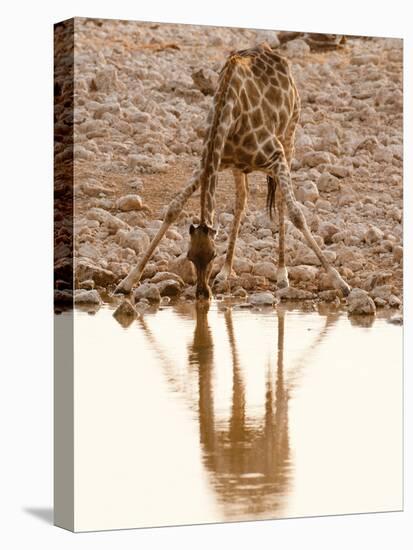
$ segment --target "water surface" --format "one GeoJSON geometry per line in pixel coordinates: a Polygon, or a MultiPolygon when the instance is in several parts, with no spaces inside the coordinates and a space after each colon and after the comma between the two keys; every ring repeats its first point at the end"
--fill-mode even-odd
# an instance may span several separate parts
{"type": "Polygon", "coordinates": [[[79,530],[166,525],[397,510],[402,508],[402,329],[378,318],[368,327],[350,321],[345,313],[334,309],[308,312],[284,308],[256,311],[214,302],[208,310],[183,303],[143,315],[126,328],[113,319],[111,308],[103,307],[94,315],[75,310],[75,515],[79,530]]]}

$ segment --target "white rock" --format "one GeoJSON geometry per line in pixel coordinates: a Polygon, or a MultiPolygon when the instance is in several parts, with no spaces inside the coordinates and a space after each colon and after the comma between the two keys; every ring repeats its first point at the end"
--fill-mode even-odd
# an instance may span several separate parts
{"type": "Polygon", "coordinates": [[[196,281],[196,272],[193,263],[187,258],[186,254],[183,254],[177,258],[171,260],[168,265],[168,271],[178,275],[184,282],[193,285],[196,281]]]}
{"type": "Polygon", "coordinates": [[[317,187],[314,183],[310,182],[306,182],[297,189],[295,193],[297,200],[304,203],[305,201],[316,202],[319,197],[319,192],[317,187]]]}
{"type": "Polygon", "coordinates": [[[122,247],[126,247],[130,248],[136,252],[136,254],[140,254],[148,248],[150,241],[149,237],[143,229],[136,228],[131,230],[120,229],[116,234],[117,241],[122,247]]]}
{"type": "Polygon", "coordinates": [[[90,279],[91,280],[86,280],[79,283],[79,285],[78,285],[80,289],[89,290],[93,290],[95,286],[95,285],[94,281],[90,279]]]}
{"type": "Polygon", "coordinates": [[[265,277],[270,280],[274,281],[277,280],[277,271],[276,266],[272,263],[268,261],[263,261],[265,262],[259,262],[254,265],[253,270],[253,274],[256,275],[260,275],[265,277]]]}
{"type": "Polygon", "coordinates": [[[383,239],[384,235],[383,231],[382,231],[378,228],[375,226],[371,225],[364,235],[364,239],[367,244],[372,244],[377,242],[383,239]]]}
{"type": "Polygon", "coordinates": [[[104,114],[116,115],[119,113],[120,109],[119,103],[115,102],[106,102],[102,104],[95,110],[95,116],[98,118],[104,118],[104,114]]]}
{"type": "Polygon", "coordinates": [[[92,280],[98,285],[104,287],[113,283],[116,282],[116,278],[113,272],[109,270],[96,265],[92,261],[88,259],[80,259],[75,262],[75,271],[76,277],[79,281],[92,280]]]}
{"type": "Polygon", "coordinates": [[[363,54],[361,55],[355,55],[351,57],[350,62],[355,65],[359,66],[373,64],[378,64],[380,60],[379,56],[372,54],[363,54]]]}
{"type": "Polygon", "coordinates": [[[136,210],[142,210],[142,200],[140,196],[136,194],[130,194],[120,198],[116,203],[116,208],[125,212],[136,210]]]}
{"type": "Polygon", "coordinates": [[[234,258],[233,264],[233,268],[235,272],[239,275],[243,273],[249,273],[252,271],[253,263],[249,260],[245,258],[234,258]]]}
{"type": "Polygon", "coordinates": [[[156,283],[167,280],[174,280],[180,284],[182,286],[184,286],[184,282],[182,278],[178,275],[176,273],[165,271],[159,271],[159,272],[155,274],[151,281],[152,283],[156,283]]]}
{"type": "Polygon", "coordinates": [[[388,301],[392,293],[393,288],[392,285],[381,285],[383,286],[378,286],[374,288],[373,289],[370,293],[373,298],[380,298],[386,301],[388,301]]]}
{"type": "Polygon", "coordinates": [[[310,47],[303,39],[297,38],[286,43],[285,47],[288,55],[295,57],[303,57],[310,53],[310,47]]]}
{"type": "Polygon", "coordinates": [[[403,325],[403,317],[400,315],[395,315],[390,318],[387,322],[391,324],[398,325],[403,325]]]}
{"type": "Polygon", "coordinates": [[[334,235],[339,232],[339,228],[334,224],[330,222],[324,221],[326,222],[321,222],[321,223],[318,229],[318,233],[323,239],[326,244],[330,244],[332,241],[333,234],[334,235]]]}
{"type": "Polygon", "coordinates": [[[252,305],[259,306],[270,306],[274,304],[275,303],[275,299],[274,295],[269,292],[258,292],[260,293],[255,293],[251,295],[250,294],[249,301],[252,305]]]}
{"type": "Polygon", "coordinates": [[[313,167],[317,166],[321,164],[327,164],[331,163],[331,158],[332,158],[330,154],[326,152],[310,152],[306,154],[305,154],[302,161],[304,165],[309,165],[307,166],[313,167]]]}
{"type": "Polygon", "coordinates": [[[274,245],[274,241],[267,238],[260,240],[256,240],[250,243],[252,247],[256,250],[262,250],[268,247],[273,247],[274,245]]]}
{"type": "Polygon", "coordinates": [[[232,223],[234,218],[234,215],[230,213],[224,212],[222,212],[219,216],[219,223],[223,225],[226,225],[232,223]]]}
{"type": "Polygon", "coordinates": [[[354,203],[356,199],[355,195],[347,192],[347,193],[340,194],[338,201],[338,204],[340,207],[350,205],[354,203]]]}
{"type": "Polygon", "coordinates": [[[367,292],[363,290],[358,288],[353,288],[347,298],[348,310],[350,314],[374,314],[376,311],[376,307],[372,299],[367,292]]]}
{"type": "Polygon", "coordinates": [[[100,296],[96,290],[87,290],[79,289],[75,290],[75,294],[74,299],[75,303],[80,304],[90,304],[99,305],[101,304],[101,300],[100,296]]]}
{"type": "Polygon", "coordinates": [[[92,220],[96,220],[103,224],[110,230],[115,231],[121,229],[128,229],[129,225],[125,222],[115,216],[104,210],[100,208],[92,207],[87,214],[87,217],[92,220]]]}
{"type": "Polygon", "coordinates": [[[134,290],[133,295],[135,302],[137,302],[143,299],[147,300],[151,302],[160,302],[161,296],[158,288],[155,284],[147,283],[143,283],[138,287],[134,290]]]}
{"type": "Polygon", "coordinates": [[[316,298],[315,294],[305,290],[299,289],[292,287],[286,287],[281,289],[276,292],[276,296],[281,300],[301,301],[302,300],[310,300],[316,298]]]}
{"type": "Polygon", "coordinates": [[[399,223],[401,223],[402,219],[402,211],[396,207],[393,207],[389,212],[389,216],[394,220],[399,223]]]}
{"type": "Polygon", "coordinates": [[[171,239],[177,241],[182,241],[183,239],[182,235],[177,231],[173,229],[169,228],[166,234],[166,238],[171,239]]]}
{"type": "Polygon", "coordinates": [[[183,286],[175,279],[166,279],[156,283],[156,285],[162,297],[166,296],[173,297],[177,296],[181,293],[183,286]]]}
{"type": "Polygon", "coordinates": [[[291,279],[297,282],[303,281],[307,282],[308,281],[314,281],[318,273],[318,268],[314,266],[304,265],[300,265],[298,266],[294,266],[288,267],[288,274],[291,279]]]}
{"type": "Polygon", "coordinates": [[[73,154],[75,161],[78,160],[92,160],[94,157],[94,153],[88,150],[84,147],[82,145],[76,144],[73,148],[73,154]]]}
{"type": "Polygon", "coordinates": [[[339,178],[343,178],[348,177],[351,173],[351,169],[348,167],[340,165],[327,165],[326,168],[326,172],[330,174],[339,178]]]}
{"type": "Polygon", "coordinates": [[[325,173],[321,174],[317,181],[317,187],[319,191],[324,192],[330,192],[339,191],[340,187],[339,179],[335,176],[327,172],[323,172],[325,173]]]}
{"type": "Polygon", "coordinates": [[[97,90],[103,92],[108,92],[112,91],[117,88],[118,83],[117,72],[116,67],[110,66],[97,71],[94,80],[97,90]]]}
{"type": "Polygon", "coordinates": [[[400,306],[402,302],[401,301],[398,297],[392,294],[389,298],[389,300],[388,301],[391,307],[396,307],[400,306]]]}
{"type": "Polygon", "coordinates": [[[86,242],[81,245],[78,250],[78,255],[81,256],[89,258],[93,260],[98,260],[101,255],[94,245],[89,244],[91,243],[86,242]]]}
{"type": "Polygon", "coordinates": [[[318,210],[322,210],[331,211],[333,208],[330,202],[326,200],[322,199],[318,199],[316,205],[316,206],[318,210]]]}
{"type": "Polygon", "coordinates": [[[94,197],[98,197],[101,193],[105,194],[109,192],[110,191],[106,188],[97,184],[90,182],[83,182],[81,186],[83,192],[89,196],[94,197]]]}

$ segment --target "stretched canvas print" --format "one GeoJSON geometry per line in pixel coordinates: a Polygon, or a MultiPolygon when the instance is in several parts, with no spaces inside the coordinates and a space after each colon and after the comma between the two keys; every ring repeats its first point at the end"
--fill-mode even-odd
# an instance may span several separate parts
{"type": "Polygon", "coordinates": [[[100,530],[402,510],[402,304],[403,52],[401,39],[77,18],[55,25],[54,113],[55,117],[55,524],[74,531],[100,530]]]}

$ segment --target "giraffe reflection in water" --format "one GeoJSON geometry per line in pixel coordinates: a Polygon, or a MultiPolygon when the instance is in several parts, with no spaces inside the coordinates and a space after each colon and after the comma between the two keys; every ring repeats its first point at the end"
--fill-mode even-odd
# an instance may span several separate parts
{"type": "Polygon", "coordinates": [[[269,362],[266,370],[265,409],[260,420],[248,418],[246,413],[245,384],[238,354],[231,309],[227,309],[224,314],[232,361],[232,401],[229,421],[220,419],[214,408],[213,370],[214,370],[212,333],[208,324],[208,306],[204,305],[197,306],[197,315],[193,343],[190,349],[189,362],[199,368],[199,415],[200,439],[204,455],[204,464],[211,475],[213,484],[219,499],[224,506],[224,511],[229,504],[231,517],[236,517],[238,507],[240,516],[247,514],[256,518],[265,513],[276,511],[281,503],[283,496],[287,493],[290,476],[290,453],[288,435],[288,391],[285,385],[283,369],[284,311],[278,312],[278,348],[276,366],[269,362]]]}
{"type": "Polygon", "coordinates": [[[204,465],[226,519],[255,519],[281,516],[293,478],[294,469],[289,444],[289,396],[299,382],[301,371],[305,366],[310,353],[321,343],[328,330],[339,317],[339,313],[329,312],[326,316],[326,322],[315,340],[294,363],[289,365],[288,378],[284,370],[284,339],[286,309],[279,307],[274,324],[274,353],[268,361],[265,374],[265,398],[262,410],[247,410],[245,374],[240,361],[231,308],[227,308],[223,313],[231,357],[229,362],[232,366],[232,389],[229,415],[218,409],[214,401],[216,370],[220,368],[214,356],[214,338],[208,319],[209,303],[200,303],[195,306],[196,322],[193,338],[188,350],[188,374],[191,379],[197,379],[197,384],[191,384],[184,389],[178,375],[174,374],[174,366],[142,317],[139,322],[165,370],[165,374],[174,391],[184,393],[188,404],[198,417],[201,449],[204,465]]]}

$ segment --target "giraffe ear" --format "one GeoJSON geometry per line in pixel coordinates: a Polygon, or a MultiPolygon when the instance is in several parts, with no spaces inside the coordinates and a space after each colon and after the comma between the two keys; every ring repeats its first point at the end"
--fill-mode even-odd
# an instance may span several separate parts
{"type": "Polygon", "coordinates": [[[195,227],[193,224],[191,224],[189,230],[190,235],[192,235],[194,232],[196,228],[195,227]]]}

